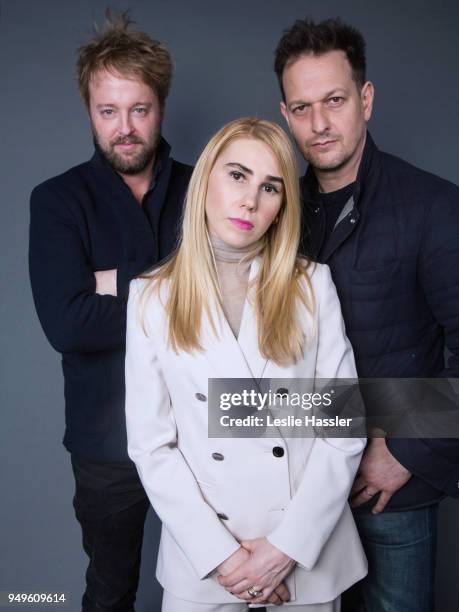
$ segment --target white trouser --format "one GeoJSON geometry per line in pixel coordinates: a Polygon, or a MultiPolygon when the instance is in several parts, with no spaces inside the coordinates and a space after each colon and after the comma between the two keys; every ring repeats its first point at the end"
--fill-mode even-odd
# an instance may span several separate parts
{"type": "MultiPolygon", "coordinates": [[[[246,602],[223,604],[213,604],[192,602],[177,598],[168,591],[164,591],[162,606],[162,612],[247,612],[257,608],[248,608],[246,602]]],[[[310,604],[296,605],[286,603],[280,606],[268,605],[274,609],[285,610],[289,612],[340,612],[340,596],[336,600],[320,604],[310,604]]]]}

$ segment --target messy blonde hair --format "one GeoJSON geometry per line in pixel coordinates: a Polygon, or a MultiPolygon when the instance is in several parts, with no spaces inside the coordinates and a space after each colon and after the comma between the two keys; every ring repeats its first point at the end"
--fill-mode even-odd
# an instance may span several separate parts
{"type": "Polygon", "coordinates": [[[162,108],[169,92],[172,75],[172,60],[166,47],[143,32],[129,30],[130,25],[134,23],[129,17],[128,11],[121,13],[114,13],[107,9],[104,27],[100,29],[96,28],[96,33],[93,38],[79,47],[77,63],[77,75],[80,93],[87,107],[89,107],[89,84],[94,75],[99,71],[105,69],[128,78],[134,77],[140,79],[155,92],[162,108]]]}
{"type": "Polygon", "coordinates": [[[243,118],[231,122],[219,130],[208,143],[199,158],[191,178],[186,198],[181,240],[178,249],[169,261],[152,274],[144,277],[148,279],[141,299],[141,309],[145,308],[149,295],[155,286],[158,290],[164,280],[169,282],[165,311],[168,319],[168,335],[170,344],[175,351],[183,350],[189,352],[202,349],[200,336],[203,311],[207,315],[214,333],[216,329],[211,313],[211,303],[222,304],[218,277],[207,228],[205,208],[209,177],[217,159],[228,145],[238,139],[254,139],[265,143],[274,153],[279,164],[284,185],[283,202],[278,214],[278,221],[272,224],[262,238],[258,253],[261,261],[258,275],[249,291],[254,289],[253,300],[256,314],[259,350],[266,357],[281,365],[295,362],[303,353],[305,337],[297,316],[297,308],[300,302],[312,313],[314,299],[305,261],[298,262],[297,255],[300,236],[300,207],[299,184],[295,154],[287,135],[276,123],[256,118],[243,118]]]}

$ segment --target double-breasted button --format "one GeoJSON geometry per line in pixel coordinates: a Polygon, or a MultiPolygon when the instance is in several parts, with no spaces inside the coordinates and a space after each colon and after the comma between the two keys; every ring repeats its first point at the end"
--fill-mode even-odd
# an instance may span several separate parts
{"type": "Polygon", "coordinates": [[[278,389],[277,388],[276,395],[283,396],[288,395],[288,389],[283,387],[282,387],[278,389]]]}
{"type": "Polygon", "coordinates": [[[222,520],[229,520],[229,518],[226,514],[222,513],[217,513],[217,517],[222,520]]]}
{"type": "Polygon", "coordinates": [[[212,458],[217,461],[223,461],[224,459],[224,458],[223,454],[217,452],[213,452],[212,454],[212,458]]]}
{"type": "Polygon", "coordinates": [[[207,399],[207,397],[203,394],[198,392],[198,393],[195,394],[195,397],[197,400],[205,402],[207,399]]]}
{"type": "Polygon", "coordinates": [[[284,456],[284,449],[281,447],[278,446],[274,447],[272,451],[274,456],[279,458],[284,456]]]}

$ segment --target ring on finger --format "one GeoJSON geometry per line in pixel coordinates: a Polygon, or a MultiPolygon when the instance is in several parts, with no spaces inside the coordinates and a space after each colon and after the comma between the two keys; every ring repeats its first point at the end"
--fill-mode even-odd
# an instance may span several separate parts
{"type": "Polygon", "coordinates": [[[254,598],[259,597],[263,595],[263,590],[259,590],[254,586],[252,586],[248,588],[247,591],[250,596],[254,598]]]}

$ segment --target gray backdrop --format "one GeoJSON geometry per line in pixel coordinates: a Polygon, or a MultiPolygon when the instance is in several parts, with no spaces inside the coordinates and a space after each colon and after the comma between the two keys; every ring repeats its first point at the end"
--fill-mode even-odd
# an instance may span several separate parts
{"type": "MultiPolygon", "coordinates": [[[[72,507],[73,484],[68,455],[61,445],[64,424],[63,386],[59,355],[50,348],[38,323],[32,302],[27,269],[28,199],[32,186],[92,156],[86,115],[77,93],[74,71],[75,49],[91,32],[92,21],[101,19],[106,1],[4,0],[1,4],[0,47],[1,122],[2,256],[1,446],[0,591],[66,591],[72,600],[68,609],[78,611],[86,561],[72,507]]],[[[459,53],[458,33],[459,5],[455,0],[423,0],[377,3],[328,0],[239,0],[225,1],[133,0],[110,2],[113,9],[130,9],[140,28],[168,44],[177,65],[171,95],[168,103],[164,131],[176,158],[191,163],[211,134],[228,120],[251,113],[282,122],[278,110],[279,93],[272,69],[273,51],[283,29],[299,17],[308,15],[318,19],[339,15],[361,29],[368,42],[368,72],[376,87],[376,103],[370,129],[379,146],[458,184],[459,172],[457,163],[459,90],[458,75],[459,53]]],[[[438,574],[439,611],[456,611],[459,568],[459,506],[451,499],[441,504],[438,574]]],[[[159,609],[160,589],[153,578],[159,522],[150,515],[145,540],[138,610],[153,612],[159,609]]]]}

